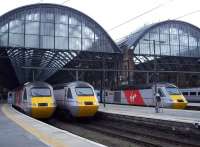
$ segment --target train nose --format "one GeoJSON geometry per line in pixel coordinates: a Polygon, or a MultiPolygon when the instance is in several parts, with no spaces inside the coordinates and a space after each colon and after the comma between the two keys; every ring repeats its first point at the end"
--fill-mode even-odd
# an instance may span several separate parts
{"type": "Polygon", "coordinates": [[[176,109],[183,109],[187,106],[187,102],[185,98],[183,96],[179,95],[175,96],[171,96],[171,98],[173,101],[173,106],[172,107],[176,109]]]}
{"type": "Polygon", "coordinates": [[[56,105],[55,104],[52,98],[50,97],[45,98],[41,98],[37,97],[39,98],[32,98],[32,105],[31,112],[31,116],[35,118],[48,118],[52,116],[55,110],[56,105]]]}
{"type": "Polygon", "coordinates": [[[93,97],[79,97],[77,98],[78,108],[78,116],[81,117],[91,117],[95,115],[98,110],[99,104],[96,98],[92,96],[93,97]]]}

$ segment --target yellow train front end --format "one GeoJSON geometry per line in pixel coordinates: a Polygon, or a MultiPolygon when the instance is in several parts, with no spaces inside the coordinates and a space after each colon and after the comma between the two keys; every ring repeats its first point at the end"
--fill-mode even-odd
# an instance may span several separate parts
{"type": "Polygon", "coordinates": [[[50,96],[46,97],[45,97],[35,96],[37,97],[32,97],[31,102],[32,107],[31,108],[31,116],[35,118],[41,119],[45,119],[50,118],[53,114],[55,110],[56,107],[55,103],[54,98],[50,96]]]}
{"type": "Polygon", "coordinates": [[[188,103],[184,96],[182,94],[179,90],[175,85],[170,84],[170,86],[169,84],[166,88],[167,92],[169,95],[172,102],[172,108],[177,109],[185,109],[188,103]]]}
{"type": "Polygon", "coordinates": [[[31,106],[29,113],[32,117],[40,119],[45,119],[50,118],[53,114],[55,110],[56,106],[54,97],[53,90],[52,86],[46,83],[42,82],[35,82],[28,86],[27,88],[28,92],[29,102],[31,106]]]}
{"type": "Polygon", "coordinates": [[[78,96],[77,99],[78,108],[78,112],[77,116],[80,117],[91,117],[95,115],[98,110],[99,106],[99,104],[97,100],[96,96],[78,96]]]}
{"type": "Polygon", "coordinates": [[[172,108],[177,109],[185,109],[188,103],[184,96],[181,94],[179,95],[170,95],[170,96],[173,102],[172,107],[172,108]]]}

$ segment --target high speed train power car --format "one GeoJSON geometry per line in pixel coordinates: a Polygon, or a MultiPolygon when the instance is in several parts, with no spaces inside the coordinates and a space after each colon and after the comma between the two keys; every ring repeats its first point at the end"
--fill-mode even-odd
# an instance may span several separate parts
{"type": "Polygon", "coordinates": [[[74,117],[91,117],[95,115],[98,109],[99,105],[97,98],[97,97],[92,86],[88,83],[80,81],[76,81],[74,82],[56,85],[54,87],[54,96],[57,104],[57,108],[63,110],[67,112],[74,117]]]}
{"type": "Polygon", "coordinates": [[[12,102],[13,105],[32,117],[42,119],[51,117],[55,110],[56,105],[55,102],[53,92],[53,87],[48,84],[44,82],[29,82],[27,83],[26,83],[21,87],[18,88],[13,91],[13,98],[14,98],[12,102]]]}
{"type": "MultiPolygon", "coordinates": [[[[155,85],[151,84],[147,84],[149,85],[142,85],[130,87],[127,87],[123,90],[111,91],[107,91],[105,95],[105,101],[106,103],[125,104],[131,105],[150,106],[155,106],[155,95],[154,97],[155,89],[155,85]]],[[[166,83],[158,83],[157,86],[157,91],[161,98],[161,103],[163,108],[164,107],[179,109],[184,109],[187,105],[188,102],[176,86],[172,84],[166,83]]]]}

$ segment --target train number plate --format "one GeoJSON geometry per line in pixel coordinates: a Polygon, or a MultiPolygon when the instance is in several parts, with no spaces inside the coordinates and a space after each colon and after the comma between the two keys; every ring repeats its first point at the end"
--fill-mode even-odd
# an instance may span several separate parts
{"type": "Polygon", "coordinates": [[[93,105],[93,102],[85,102],[85,105],[93,105]]]}
{"type": "Polygon", "coordinates": [[[38,106],[48,106],[48,104],[46,103],[39,103],[38,106]]]}
{"type": "Polygon", "coordinates": [[[176,100],[179,102],[185,102],[181,99],[176,100]]]}

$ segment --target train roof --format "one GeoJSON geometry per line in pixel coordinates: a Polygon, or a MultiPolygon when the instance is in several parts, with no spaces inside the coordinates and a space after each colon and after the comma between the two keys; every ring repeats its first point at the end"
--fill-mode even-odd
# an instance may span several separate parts
{"type": "MultiPolygon", "coordinates": [[[[120,87],[120,89],[149,89],[153,87],[154,85],[154,83],[150,83],[148,84],[140,84],[126,85],[120,87]]],[[[173,84],[169,83],[157,83],[157,86],[163,87],[161,86],[166,87],[177,87],[173,84]]]]}
{"type": "Polygon", "coordinates": [[[200,91],[200,87],[193,87],[191,88],[180,88],[181,91],[200,91]]]}
{"type": "Polygon", "coordinates": [[[88,87],[88,86],[92,87],[93,86],[88,83],[83,81],[75,81],[73,82],[65,83],[53,85],[54,89],[56,87],[64,87],[68,86],[81,87],[88,87]]]}
{"type": "Polygon", "coordinates": [[[47,86],[47,87],[51,86],[51,85],[45,82],[37,81],[33,81],[35,82],[28,82],[24,84],[24,86],[29,87],[40,87],[47,86]]]}

